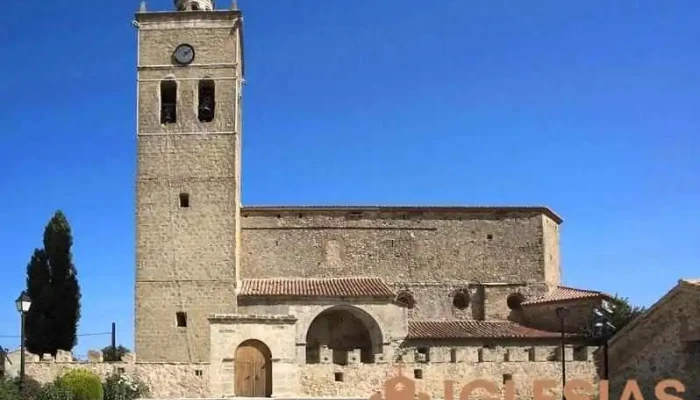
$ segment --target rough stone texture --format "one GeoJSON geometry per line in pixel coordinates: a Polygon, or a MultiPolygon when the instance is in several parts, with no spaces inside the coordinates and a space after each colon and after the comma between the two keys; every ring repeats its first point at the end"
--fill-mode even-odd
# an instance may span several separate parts
{"type": "MultiPolygon", "coordinates": [[[[53,382],[56,378],[73,369],[84,369],[94,372],[103,379],[114,373],[121,373],[142,379],[150,388],[152,397],[168,398],[187,397],[191,398],[206,397],[210,391],[209,386],[210,380],[208,363],[150,363],[134,362],[133,357],[128,357],[122,362],[109,363],[105,362],[84,362],[64,361],[64,357],[51,358],[50,356],[41,361],[36,357],[28,357],[25,366],[25,374],[42,383],[53,382]]],[[[19,351],[11,353],[12,368],[8,372],[8,376],[17,376],[19,365],[19,351]]],[[[100,352],[96,350],[95,355],[100,352]]]]}
{"type": "MultiPolygon", "coordinates": [[[[422,379],[415,379],[416,388],[436,399],[445,398],[445,381],[454,381],[454,399],[459,399],[461,386],[475,379],[484,379],[492,381],[502,388],[504,375],[511,374],[516,390],[516,399],[532,399],[532,382],[537,379],[552,379],[556,383],[561,382],[560,364],[548,362],[482,362],[480,363],[433,363],[429,364],[407,363],[401,366],[402,373],[413,380],[416,369],[422,372],[422,379]]],[[[303,395],[309,396],[344,397],[355,397],[368,398],[370,394],[383,389],[384,381],[397,374],[397,366],[361,364],[342,367],[326,364],[307,365],[300,369],[300,385],[303,395]],[[337,372],[343,372],[343,382],[336,382],[333,375],[337,372]]],[[[590,362],[569,362],[567,366],[567,379],[584,379],[592,383],[597,382],[596,371],[590,362]]],[[[550,391],[558,394],[560,387],[550,391]]]]}
{"type": "Polygon", "coordinates": [[[609,373],[611,393],[610,398],[619,398],[626,381],[630,379],[636,379],[645,398],[654,398],[654,389],[656,384],[665,379],[677,379],[685,385],[686,393],[680,397],[687,398],[697,398],[700,394],[700,384],[698,380],[700,371],[700,284],[681,281],[645,313],[627,326],[609,342],[609,373]]]}
{"type": "Polygon", "coordinates": [[[209,360],[209,327],[207,316],[212,313],[230,313],[236,311],[235,295],[238,266],[240,183],[240,88],[242,84],[242,56],[239,25],[240,12],[232,11],[137,14],[139,47],[138,86],[138,165],[136,215],[137,219],[136,243],[137,247],[135,349],[140,361],[184,361],[201,362],[209,360]],[[160,124],[160,81],[172,78],[177,84],[177,123],[160,124]],[[198,117],[198,84],[203,78],[215,81],[216,98],[215,117],[212,122],[199,122],[198,117]],[[173,65],[172,52],[181,42],[194,46],[196,55],[192,64],[186,67],[173,65]],[[177,327],[176,312],[186,312],[187,327],[177,327]],[[189,194],[189,208],[180,207],[180,193],[189,194]]]}
{"type": "Polygon", "coordinates": [[[564,329],[568,332],[582,332],[586,329],[591,327],[591,322],[594,315],[594,309],[600,309],[603,299],[599,298],[591,298],[572,301],[529,305],[523,308],[522,316],[524,321],[529,325],[537,327],[544,330],[557,331],[561,331],[561,320],[557,317],[556,310],[559,307],[566,307],[569,311],[564,321],[564,329]]]}
{"type": "Polygon", "coordinates": [[[387,208],[381,211],[364,211],[357,218],[351,209],[269,209],[243,208],[242,255],[242,277],[273,277],[284,276],[317,277],[371,275],[384,277],[393,282],[441,282],[449,281],[470,282],[537,283],[545,281],[543,220],[550,218],[541,210],[522,210],[494,209],[490,212],[465,208],[448,210],[425,208],[419,211],[408,212],[398,208],[387,208]]]}

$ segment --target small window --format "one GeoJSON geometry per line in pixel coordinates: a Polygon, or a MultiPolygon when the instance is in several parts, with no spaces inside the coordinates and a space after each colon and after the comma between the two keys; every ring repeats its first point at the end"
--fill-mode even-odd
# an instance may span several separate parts
{"type": "Polygon", "coordinates": [[[200,376],[200,378],[203,374],[203,371],[199,369],[197,369],[196,371],[195,369],[195,374],[196,376],[200,376]]]}
{"type": "Polygon", "coordinates": [[[198,117],[200,122],[210,122],[214,119],[215,113],[215,84],[213,80],[201,80],[199,83],[199,98],[198,117]]]}
{"type": "Polygon", "coordinates": [[[422,362],[426,363],[430,362],[430,354],[429,347],[420,347],[416,349],[416,350],[418,354],[419,358],[418,362],[422,362]]]}
{"type": "Polygon", "coordinates": [[[199,4],[197,3],[192,3],[191,6],[192,11],[196,11],[200,10],[199,4]]]}
{"type": "Polygon", "coordinates": [[[522,302],[524,301],[524,297],[522,294],[518,293],[511,293],[507,298],[507,305],[509,309],[514,310],[519,310],[521,307],[522,302]]]}
{"type": "Polygon", "coordinates": [[[414,308],[415,304],[416,303],[413,295],[409,290],[403,289],[398,293],[398,294],[396,298],[396,302],[405,306],[410,309],[414,308]]]}
{"type": "Polygon", "coordinates": [[[184,312],[177,312],[176,314],[177,326],[180,327],[186,327],[187,325],[187,314],[184,312]]]}
{"type": "Polygon", "coordinates": [[[491,240],[493,239],[493,235],[491,234],[487,234],[487,240],[491,240]]]}
{"type": "Polygon", "coordinates": [[[469,299],[469,294],[468,290],[464,289],[460,289],[460,290],[456,292],[453,298],[453,306],[459,310],[463,310],[467,308],[468,307],[470,298],[469,299]]]}
{"type": "Polygon", "coordinates": [[[451,349],[450,352],[450,362],[452,363],[456,363],[457,361],[457,349],[451,349]]]}
{"type": "Polygon", "coordinates": [[[189,194],[187,193],[180,193],[179,197],[180,207],[183,208],[188,208],[189,206],[189,194]]]}
{"type": "Polygon", "coordinates": [[[123,374],[125,371],[125,369],[121,367],[117,368],[117,373],[119,374],[123,374]]]}
{"type": "Polygon", "coordinates": [[[337,382],[343,382],[344,380],[344,376],[342,372],[335,372],[334,375],[334,380],[337,382]]]}
{"type": "Polygon", "coordinates": [[[177,83],[173,80],[165,80],[161,82],[161,124],[171,124],[177,122],[177,83]]]}
{"type": "Polygon", "coordinates": [[[423,377],[422,370],[420,369],[415,369],[414,372],[414,378],[417,379],[422,379],[423,377]]]}
{"type": "Polygon", "coordinates": [[[512,374],[503,374],[503,384],[504,384],[509,381],[512,381],[512,374]]]}

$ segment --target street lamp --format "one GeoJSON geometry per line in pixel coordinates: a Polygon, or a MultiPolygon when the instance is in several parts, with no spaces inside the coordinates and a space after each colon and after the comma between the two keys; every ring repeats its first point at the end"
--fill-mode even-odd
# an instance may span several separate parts
{"type": "Polygon", "coordinates": [[[608,373],[609,369],[608,362],[608,340],[610,336],[616,329],[614,325],[610,323],[608,314],[597,309],[594,309],[595,318],[594,319],[594,335],[600,344],[602,341],[603,351],[603,370],[602,377],[605,381],[609,379],[608,373]]]}
{"type": "Polygon", "coordinates": [[[20,354],[20,392],[24,392],[23,391],[25,368],[25,352],[24,348],[25,342],[25,315],[29,310],[31,306],[31,299],[25,291],[22,291],[20,295],[15,302],[17,310],[20,313],[21,317],[20,354]]]}
{"type": "Polygon", "coordinates": [[[562,399],[565,400],[565,396],[566,374],[566,368],[565,361],[566,357],[565,348],[565,320],[568,315],[570,310],[565,307],[558,307],[556,310],[556,314],[560,321],[561,339],[561,350],[562,372],[562,399]]]}

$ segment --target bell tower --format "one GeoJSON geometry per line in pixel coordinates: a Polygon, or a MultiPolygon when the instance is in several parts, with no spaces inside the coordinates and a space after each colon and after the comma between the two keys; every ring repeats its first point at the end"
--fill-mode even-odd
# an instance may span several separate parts
{"type": "Polygon", "coordinates": [[[137,78],[137,118],[136,237],[135,338],[135,355],[140,361],[209,362],[209,315],[217,313],[235,313],[240,241],[241,110],[243,75],[242,14],[237,10],[216,10],[211,0],[176,0],[172,11],[148,11],[143,2],[134,22],[138,35],[137,78]]]}

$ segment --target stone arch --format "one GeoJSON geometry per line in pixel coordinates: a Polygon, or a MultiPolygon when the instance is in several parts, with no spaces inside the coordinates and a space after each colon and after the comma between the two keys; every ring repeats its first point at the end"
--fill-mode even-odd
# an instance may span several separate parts
{"type": "Polygon", "coordinates": [[[348,352],[358,349],[360,350],[360,363],[374,363],[374,355],[383,353],[383,333],[377,321],[367,312],[357,307],[346,305],[340,305],[328,308],[318,313],[309,325],[306,332],[306,357],[307,363],[312,364],[321,362],[321,348],[327,347],[332,354],[332,363],[343,365],[348,363],[348,352]]]}
{"type": "Polygon", "coordinates": [[[271,351],[265,343],[256,339],[249,339],[240,343],[235,350],[234,362],[235,394],[238,397],[271,397],[272,393],[272,356],[271,351]]]}

